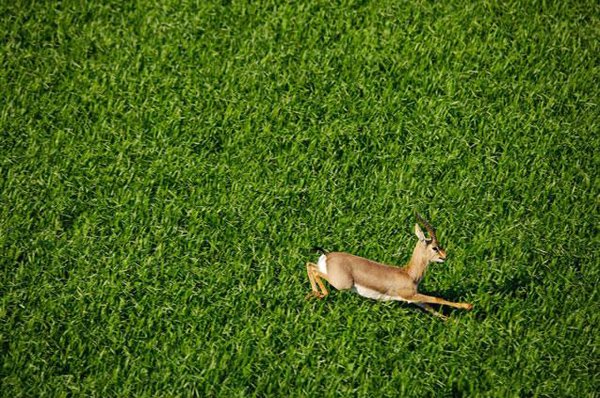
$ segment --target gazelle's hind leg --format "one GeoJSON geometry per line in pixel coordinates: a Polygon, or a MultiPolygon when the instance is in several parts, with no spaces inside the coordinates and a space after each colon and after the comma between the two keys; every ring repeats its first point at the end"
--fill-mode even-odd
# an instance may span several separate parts
{"type": "Polygon", "coordinates": [[[308,277],[311,284],[312,292],[306,297],[308,298],[312,296],[314,297],[323,298],[329,294],[321,278],[327,279],[327,275],[320,272],[317,266],[313,263],[307,263],[306,265],[308,277]]]}
{"type": "Polygon", "coordinates": [[[318,293],[319,291],[317,288],[317,287],[313,273],[314,264],[310,263],[307,263],[306,266],[308,276],[311,286],[313,295],[314,293],[318,293]]]}

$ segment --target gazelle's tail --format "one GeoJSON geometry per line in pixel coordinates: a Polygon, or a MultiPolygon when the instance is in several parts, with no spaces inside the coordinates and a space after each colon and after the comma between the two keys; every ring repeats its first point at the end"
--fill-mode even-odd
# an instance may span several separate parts
{"type": "Polygon", "coordinates": [[[324,255],[326,255],[329,253],[326,250],[318,246],[313,246],[312,249],[314,251],[319,252],[324,255]]]}

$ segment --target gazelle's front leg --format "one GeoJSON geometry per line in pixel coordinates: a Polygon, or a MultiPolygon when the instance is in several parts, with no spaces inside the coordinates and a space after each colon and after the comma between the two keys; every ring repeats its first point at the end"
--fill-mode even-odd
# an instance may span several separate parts
{"type": "Polygon", "coordinates": [[[437,311],[427,304],[418,302],[414,302],[414,304],[437,317],[438,317],[445,321],[449,318],[448,317],[437,311]]]}
{"type": "Polygon", "coordinates": [[[312,292],[306,297],[308,298],[311,296],[321,298],[323,298],[329,294],[329,293],[324,284],[320,278],[322,277],[326,279],[326,275],[321,273],[316,265],[312,263],[307,263],[306,265],[307,269],[307,273],[311,284],[312,292]],[[317,283],[319,285],[320,291],[317,287],[317,283]]]}
{"type": "Polygon", "coordinates": [[[473,305],[469,303],[458,303],[452,302],[436,297],[426,295],[418,293],[416,293],[409,299],[415,303],[431,303],[436,304],[447,305],[452,307],[465,309],[470,311],[473,307],[473,305]]]}

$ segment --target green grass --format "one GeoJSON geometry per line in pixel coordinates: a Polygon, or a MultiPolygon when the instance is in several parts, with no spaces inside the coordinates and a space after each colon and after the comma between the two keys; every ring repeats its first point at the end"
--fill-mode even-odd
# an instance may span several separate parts
{"type": "Polygon", "coordinates": [[[599,149],[600,9],[596,1],[494,3],[462,1],[245,3],[166,0],[162,2],[1,2],[0,13],[0,396],[444,396],[595,397],[600,389],[599,149]],[[412,233],[415,209],[424,213],[436,227],[450,260],[430,268],[420,290],[452,300],[473,302],[474,311],[442,310],[453,319],[444,323],[413,306],[365,300],[348,292],[334,292],[323,301],[303,299],[310,289],[303,265],[318,258],[308,248],[318,245],[400,265],[407,261],[416,239],[412,233]]]}

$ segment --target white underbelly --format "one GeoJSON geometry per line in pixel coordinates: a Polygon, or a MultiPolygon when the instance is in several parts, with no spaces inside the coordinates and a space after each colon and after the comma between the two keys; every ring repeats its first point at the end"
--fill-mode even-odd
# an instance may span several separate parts
{"type": "Polygon", "coordinates": [[[354,291],[360,295],[367,298],[383,301],[388,301],[393,300],[410,302],[410,300],[407,300],[399,296],[394,296],[390,295],[362,286],[356,283],[351,290],[354,291]]]}

